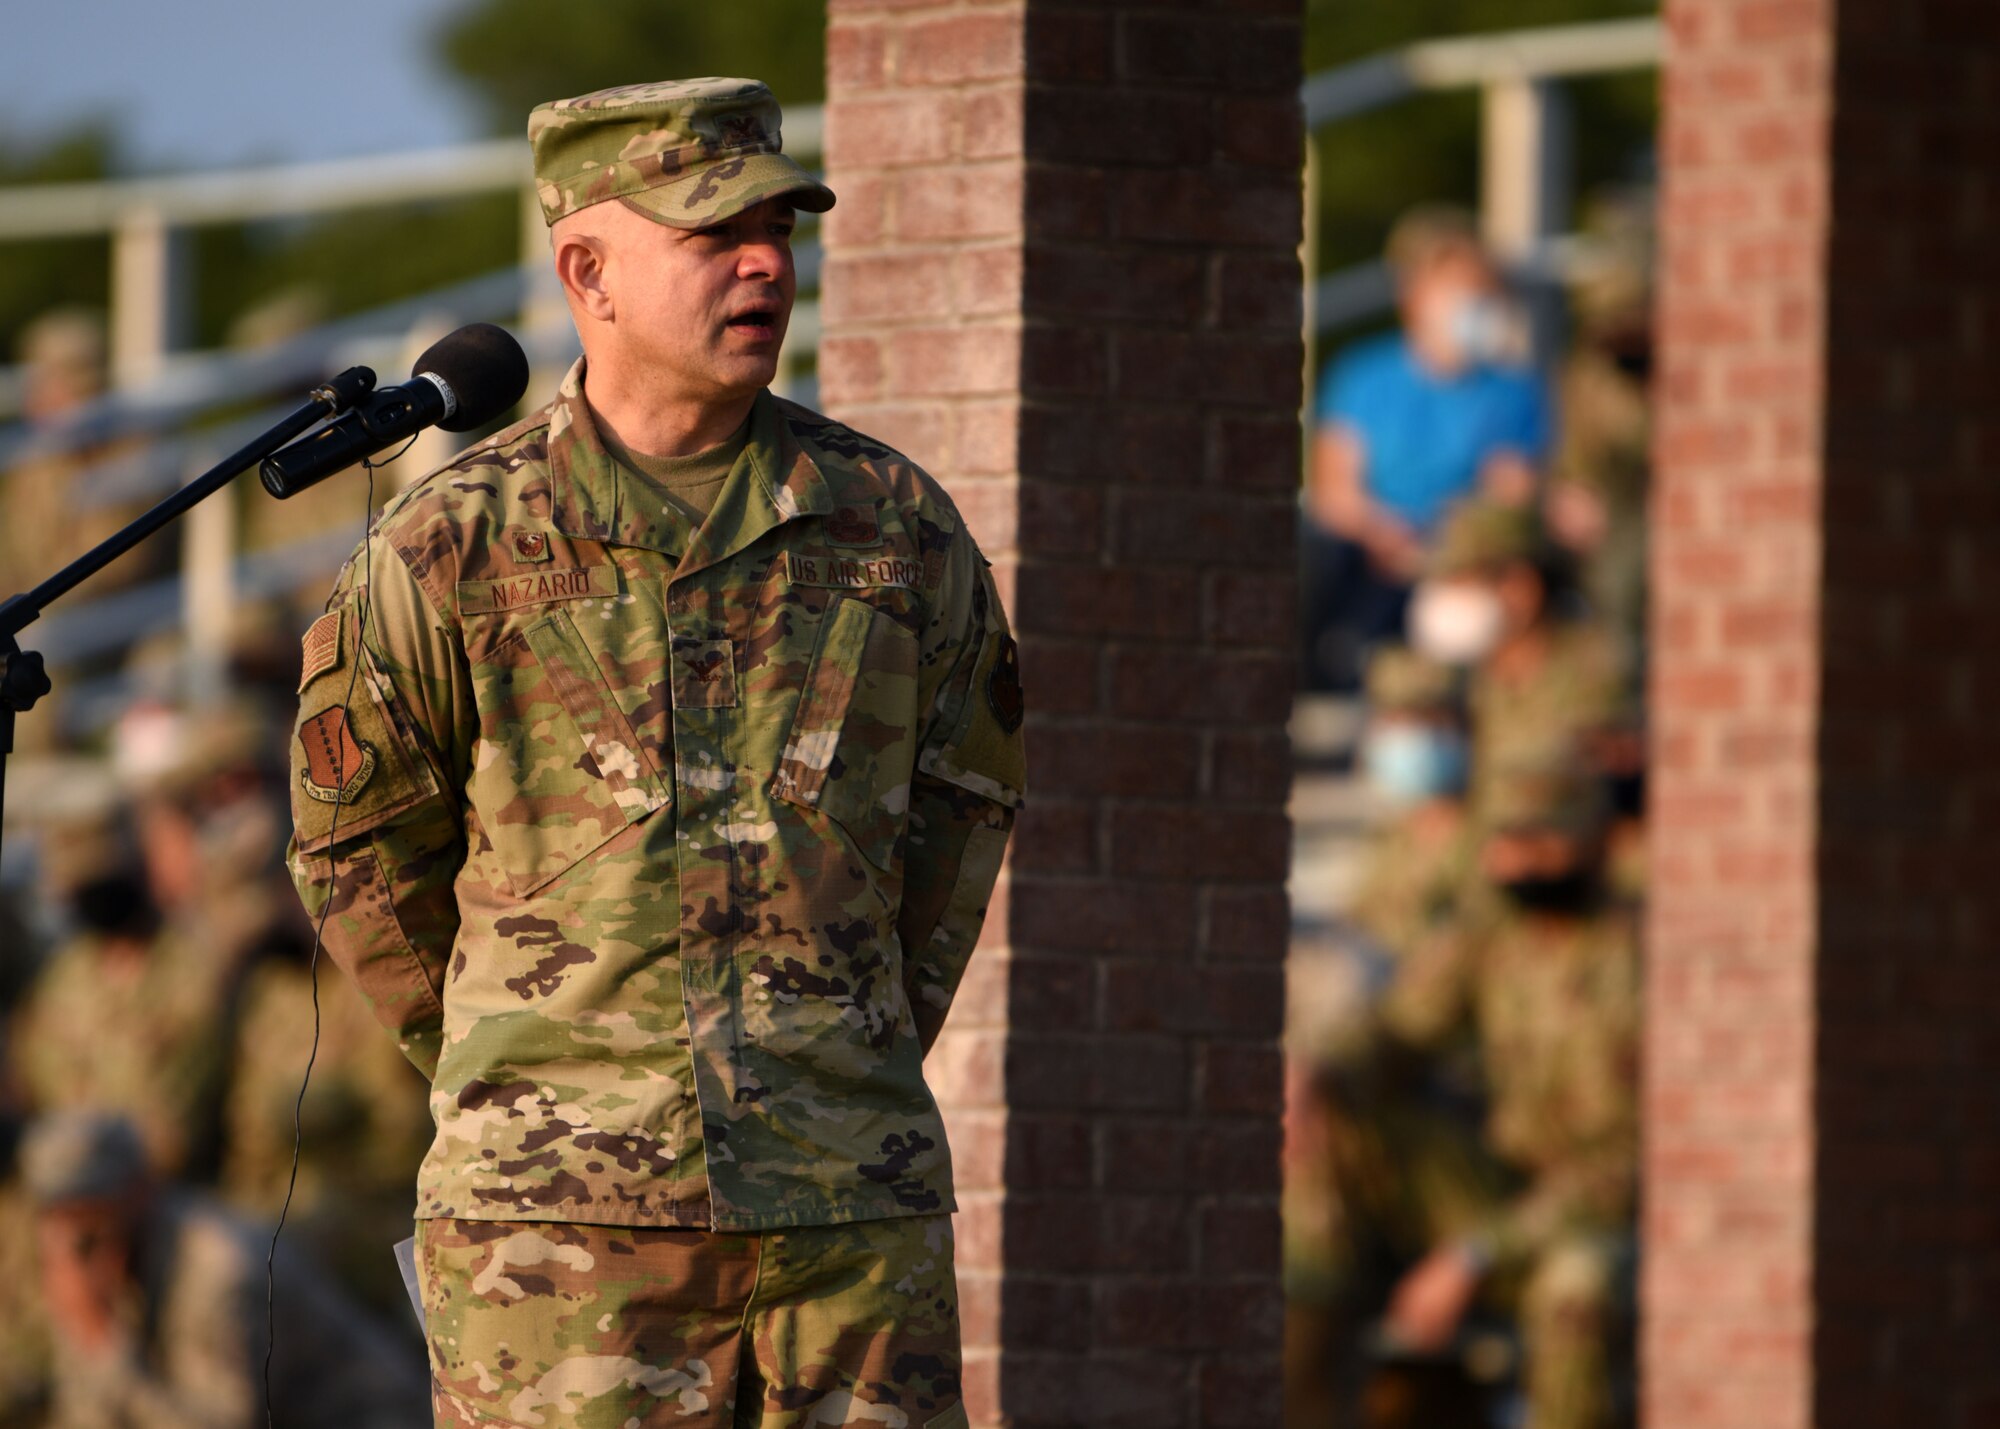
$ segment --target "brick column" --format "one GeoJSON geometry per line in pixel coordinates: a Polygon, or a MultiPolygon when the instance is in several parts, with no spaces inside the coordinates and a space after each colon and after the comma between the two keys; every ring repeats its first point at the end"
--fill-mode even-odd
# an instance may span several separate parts
{"type": "Polygon", "coordinates": [[[1650,949],[1643,1387],[1653,1429],[1980,1424],[2000,1413],[2000,985],[1993,968],[2000,885],[1985,830],[2000,811],[2000,747],[1989,716],[2000,696],[2000,487],[2000,266],[1992,258],[2000,161],[2000,9],[1953,0],[1669,0],[1655,571],[1655,877],[1650,949]]]}
{"type": "Polygon", "coordinates": [[[972,977],[930,1062],[950,1112],[961,1187],[960,1258],[973,1421],[1016,1425],[1258,1426],[1277,1422],[1279,1313],[1277,1208],[1284,891],[1300,350],[1298,0],[1255,0],[1222,12],[1165,4],[832,0],[828,168],[841,200],[829,221],[821,384],[829,411],[904,448],[946,482],[997,570],[1020,636],[1030,712],[1030,799],[972,977]]]}

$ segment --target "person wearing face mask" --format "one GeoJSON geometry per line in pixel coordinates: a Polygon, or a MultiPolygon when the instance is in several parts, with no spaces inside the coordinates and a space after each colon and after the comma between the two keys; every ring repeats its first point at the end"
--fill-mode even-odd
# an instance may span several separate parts
{"type": "Polygon", "coordinates": [[[1348,917],[1392,954],[1401,954],[1450,913],[1465,872],[1463,797],[1468,773],[1468,753],[1454,670],[1401,645],[1379,649],[1369,664],[1367,688],[1370,721],[1359,750],[1364,778],[1388,815],[1372,842],[1364,871],[1348,910],[1348,917]]]}
{"type": "Polygon", "coordinates": [[[1439,527],[1453,504],[1477,494],[1516,504],[1532,501],[1551,433],[1544,383],[1520,363],[1518,327],[1470,217],[1450,207],[1417,208],[1397,223],[1387,248],[1397,284],[1401,331],[1356,344],[1328,369],[1320,385],[1313,456],[1305,492],[1304,550],[1307,684],[1337,688],[1354,678],[1367,647],[1399,634],[1409,589],[1422,573],[1439,527]]]}
{"type": "Polygon", "coordinates": [[[1531,508],[1476,501],[1460,508],[1449,518],[1410,609],[1410,637],[1414,647],[1435,659],[1467,667],[1472,764],[1468,798],[1475,820],[1483,820],[1492,776],[1519,751],[1566,740],[1605,775],[1627,778],[1639,772],[1638,717],[1627,649],[1615,634],[1573,600],[1563,559],[1546,537],[1540,516],[1531,508]]]}
{"type": "Polygon", "coordinates": [[[1412,1046],[1434,1046],[1468,1027],[1477,1037],[1490,1102],[1483,1143],[1515,1180],[1469,1227],[1439,1241],[1405,1273],[1391,1295],[1384,1328],[1391,1343],[1430,1352],[1450,1343],[1478,1297],[1518,1315],[1526,1353],[1524,1380],[1529,1422],[1541,1429],[1599,1429],[1621,1423],[1637,1174],[1640,952],[1637,910],[1612,894],[1603,875],[1607,806],[1602,782],[1573,748],[1558,740],[1534,754],[1523,753],[1497,771],[1478,857],[1485,885],[1451,935],[1430,940],[1405,965],[1382,1010],[1386,1033],[1412,1046]]]}
{"type": "Polygon", "coordinates": [[[1408,1405],[1398,1424],[1486,1422],[1476,1408],[1480,1389],[1448,1364],[1362,1366],[1364,1322],[1379,1309],[1391,1284],[1384,1272],[1417,1261],[1433,1244],[1470,1231],[1506,1188],[1506,1176],[1471,1133],[1464,1090],[1477,1082],[1469,1046],[1408,1048],[1378,1034],[1375,1010],[1405,958],[1454,927],[1471,857],[1462,798],[1467,765],[1457,671],[1400,646],[1386,646],[1370,659],[1366,691],[1370,720],[1360,745],[1360,769],[1383,816],[1342,916],[1343,934],[1327,956],[1294,958],[1288,977],[1286,1178],[1283,1202],[1288,1336],[1286,1422],[1346,1422],[1339,1403],[1358,1373],[1367,1379],[1366,1398],[1389,1397],[1408,1405]]]}
{"type": "Polygon", "coordinates": [[[1645,515],[1651,475],[1650,383],[1652,366],[1651,215],[1629,203],[1600,205],[1587,227],[1596,244],[1572,284],[1569,303],[1575,337],[1558,377],[1563,432],[1552,459],[1545,505],[1552,536],[1574,556],[1593,607],[1635,649],[1642,648],[1645,630],[1645,515]]]}
{"type": "Polygon", "coordinates": [[[63,909],[67,926],[12,1019],[7,1047],[10,1074],[27,1109],[37,1112],[86,1108],[116,1110],[135,1122],[152,1164],[163,1173],[203,1176],[212,1172],[220,1130],[217,1109],[226,1072],[227,975],[197,937],[170,927],[131,830],[135,819],[128,804],[108,800],[101,806],[79,809],[37,834],[43,885],[51,902],[63,909]]]}

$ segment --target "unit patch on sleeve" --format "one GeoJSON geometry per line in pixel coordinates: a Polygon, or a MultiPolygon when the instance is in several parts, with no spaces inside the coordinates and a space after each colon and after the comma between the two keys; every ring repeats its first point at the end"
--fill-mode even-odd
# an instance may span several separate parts
{"type": "Polygon", "coordinates": [[[297,730],[306,767],[300,771],[301,786],[310,797],[328,803],[349,803],[357,797],[376,769],[375,750],[355,738],[350,728],[346,707],[335,705],[303,721],[297,730]]]}
{"type": "Polygon", "coordinates": [[[343,610],[335,610],[326,613],[312,623],[302,639],[302,669],[298,687],[300,693],[319,675],[337,667],[340,661],[340,638],[343,610]]]}

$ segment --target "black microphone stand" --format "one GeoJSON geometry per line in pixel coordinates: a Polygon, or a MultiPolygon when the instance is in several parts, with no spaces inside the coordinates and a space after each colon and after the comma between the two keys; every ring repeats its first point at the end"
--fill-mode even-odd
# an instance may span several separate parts
{"type": "Polygon", "coordinates": [[[4,811],[5,767],[13,748],[16,715],[34,707],[52,688],[41,654],[21,649],[18,636],[55,600],[230,482],[235,476],[292,441],[324,418],[340,415],[372,391],[377,378],[369,367],[352,367],[313,389],[306,403],[113,535],[24,594],[16,594],[0,604],[0,811],[4,811]]]}

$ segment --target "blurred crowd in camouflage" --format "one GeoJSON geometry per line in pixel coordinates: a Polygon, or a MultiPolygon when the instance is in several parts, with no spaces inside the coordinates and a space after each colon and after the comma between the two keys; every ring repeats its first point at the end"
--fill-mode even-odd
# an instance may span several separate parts
{"type": "MultiPolygon", "coordinates": [[[[112,660],[72,662],[57,672],[59,693],[22,719],[8,791],[6,879],[0,883],[0,1424],[241,1426],[264,1422],[265,1255],[291,1176],[296,1114],[299,1171],[274,1281],[278,1352],[271,1376],[281,1423],[428,1424],[421,1347],[390,1246],[409,1233],[412,1184],[430,1129],[423,1084],[330,965],[311,966],[312,935],[281,865],[288,827],[284,739],[294,711],[302,611],[242,608],[217,697],[193,698],[188,660],[174,637],[155,638],[112,660]],[[297,1101],[314,1037],[316,992],[320,1033],[310,1087],[297,1101]]],[[[103,322],[89,311],[58,309],[28,328],[20,348],[26,444],[4,476],[0,585],[22,591],[138,514],[134,502],[76,500],[78,477],[116,453],[116,442],[64,440],[105,384],[103,322]]],[[[70,601],[130,594],[167,569],[176,544],[156,539],[94,577],[70,601]]]]}
{"type": "Polygon", "coordinates": [[[1411,213],[1390,240],[1402,329],[1338,356],[1323,388],[1302,545],[1304,687],[1363,712],[1352,756],[1369,808],[1366,854],[1337,920],[1297,927],[1290,974],[1285,1205],[1288,1426],[1592,1429],[1631,1422],[1643,850],[1642,678],[1649,287],[1645,209],[1629,202],[1599,212],[1569,293],[1566,340],[1545,378],[1529,366],[1522,317],[1466,215],[1434,207],[1411,213]]]}

